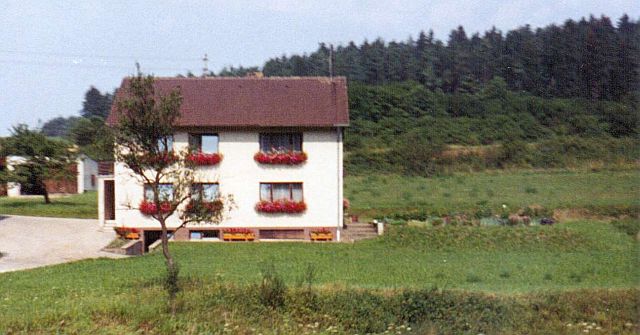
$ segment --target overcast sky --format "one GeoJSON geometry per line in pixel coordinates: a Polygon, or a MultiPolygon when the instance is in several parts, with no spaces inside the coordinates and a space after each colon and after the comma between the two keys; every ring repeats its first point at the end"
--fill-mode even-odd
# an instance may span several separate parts
{"type": "Polygon", "coordinates": [[[119,85],[122,78],[135,72],[134,61],[140,61],[143,72],[164,76],[171,76],[189,71],[201,74],[203,53],[209,54],[209,69],[216,71],[227,65],[261,66],[269,57],[315,51],[319,42],[339,44],[353,40],[359,43],[366,39],[405,40],[410,36],[416,37],[419,31],[433,29],[437,38],[445,40],[450,30],[462,24],[468,33],[482,32],[494,26],[503,31],[527,24],[538,27],[591,15],[607,15],[615,22],[624,12],[635,18],[640,17],[640,2],[636,0],[567,0],[462,1],[458,0],[422,1],[277,0],[249,1],[64,1],[30,0],[12,1],[0,0],[0,136],[8,135],[11,125],[26,123],[33,126],[57,116],[77,115],[81,108],[84,93],[92,84],[102,91],[110,91],[119,85]]]}

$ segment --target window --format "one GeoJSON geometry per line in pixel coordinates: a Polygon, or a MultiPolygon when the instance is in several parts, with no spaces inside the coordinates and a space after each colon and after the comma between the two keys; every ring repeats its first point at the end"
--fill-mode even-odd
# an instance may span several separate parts
{"type": "Polygon", "coordinates": [[[269,201],[288,200],[292,201],[299,202],[303,201],[302,183],[260,183],[260,201],[269,201]]]}
{"type": "MultiPolygon", "coordinates": [[[[168,201],[173,200],[173,184],[164,183],[162,184],[158,184],[158,189],[159,201],[168,201]]],[[[149,184],[144,184],[144,200],[150,202],[154,202],[154,195],[152,186],[149,184]]]]}
{"type": "Polygon", "coordinates": [[[218,147],[219,139],[217,134],[189,134],[189,146],[192,151],[200,152],[205,153],[218,153],[218,147]]]}
{"type": "Polygon", "coordinates": [[[260,151],[264,152],[275,151],[302,151],[302,133],[265,133],[260,135],[260,151]]]}
{"type": "Polygon", "coordinates": [[[219,185],[216,183],[199,183],[192,185],[192,198],[196,200],[201,200],[207,202],[216,200],[220,194],[218,193],[219,185]]]}
{"type": "Polygon", "coordinates": [[[173,136],[167,136],[158,139],[158,148],[159,152],[165,152],[165,151],[169,152],[173,151],[173,136]]]}

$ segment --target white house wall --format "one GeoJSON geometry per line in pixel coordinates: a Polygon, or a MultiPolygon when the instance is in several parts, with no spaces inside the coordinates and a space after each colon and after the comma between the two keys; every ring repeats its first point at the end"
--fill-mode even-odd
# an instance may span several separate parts
{"type": "MultiPolygon", "coordinates": [[[[342,223],[342,141],[340,129],[303,131],[303,149],[308,155],[307,162],[298,166],[272,165],[259,164],[253,160],[254,154],[259,151],[259,131],[219,131],[219,151],[223,156],[222,162],[215,166],[198,167],[199,182],[219,182],[219,190],[223,195],[232,194],[237,206],[219,226],[224,227],[274,227],[340,227],[342,223]],[[257,212],[254,208],[259,199],[259,182],[302,182],[304,200],[308,208],[303,214],[266,214],[257,212]]],[[[116,203],[116,225],[123,226],[145,228],[158,228],[157,223],[139,212],[138,205],[143,197],[143,184],[134,178],[122,164],[117,163],[115,167],[116,203]]],[[[187,147],[188,139],[187,132],[174,134],[174,150],[181,150],[187,147]]],[[[179,223],[177,217],[170,217],[169,226],[175,226],[179,223]]]]}

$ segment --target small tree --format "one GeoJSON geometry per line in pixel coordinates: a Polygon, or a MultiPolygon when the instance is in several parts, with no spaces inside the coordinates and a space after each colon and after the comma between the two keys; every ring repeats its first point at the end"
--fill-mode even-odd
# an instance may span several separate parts
{"type": "Polygon", "coordinates": [[[59,180],[70,179],[76,174],[72,167],[75,162],[76,156],[70,145],[64,141],[48,138],[42,132],[30,130],[27,125],[21,124],[12,128],[11,136],[4,141],[2,150],[3,157],[10,155],[20,156],[25,160],[14,165],[11,169],[6,168],[3,172],[5,181],[20,183],[24,187],[30,188],[34,193],[43,195],[46,204],[51,203],[46,185],[46,180],[59,180]]]}
{"type": "Polygon", "coordinates": [[[232,196],[222,196],[213,203],[206,203],[202,197],[192,197],[191,189],[196,177],[193,163],[187,160],[188,148],[180,152],[173,151],[171,139],[175,131],[175,125],[180,115],[179,111],[182,100],[180,92],[177,88],[165,95],[156,94],[153,76],[144,76],[140,72],[137,76],[130,78],[123,94],[116,98],[115,107],[118,121],[114,128],[116,160],[125,164],[135,177],[150,188],[153,194],[153,200],[143,203],[145,210],[161,227],[162,252],[166,262],[167,274],[165,282],[172,314],[175,314],[175,298],[179,289],[178,280],[179,268],[169,249],[167,229],[167,220],[175,213],[180,219],[180,225],[176,229],[183,227],[188,223],[197,223],[202,222],[219,223],[223,218],[223,213],[234,205],[232,196]],[[170,183],[174,186],[172,194],[163,193],[160,186],[163,183],[170,183]]]}

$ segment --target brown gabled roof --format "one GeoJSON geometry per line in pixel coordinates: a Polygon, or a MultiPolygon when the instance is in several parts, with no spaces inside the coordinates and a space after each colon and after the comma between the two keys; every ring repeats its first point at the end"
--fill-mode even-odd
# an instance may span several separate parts
{"type": "MultiPolygon", "coordinates": [[[[262,78],[248,77],[210,77],[206,78],[155,78],[155,86],[157,94],[165,94],[179,86],[183,99],[180,118],[176,126],[246,127],[310,127],[347,126],[349,121],[346,78],[342,77],[275,77],[262,78]]],[[[116,124],[115,103],[106,122],[110,124],[116,124]]],[[[124,78],[121,88],[125,88],[128,84],[130,78],[124,78]]],[[[120,89],[119,92],[125,92],[125,89],[120,89]]]]}

